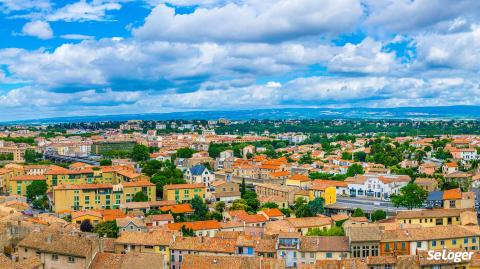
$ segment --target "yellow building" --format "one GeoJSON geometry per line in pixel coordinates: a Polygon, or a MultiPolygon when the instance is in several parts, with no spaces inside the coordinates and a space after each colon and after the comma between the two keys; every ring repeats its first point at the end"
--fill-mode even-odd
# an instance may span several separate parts
{"type": "Polygon", "coordinates": [[[171,201],[184,202],[189,201],[196,196],[200,197],[204,202],[205,198],[206,188],[204,184],[200,183],[195,184],[179,184],[165,185],[163,191],[163,199],[171,201]]]}
{"type": "Polygon", "coordinates": [[[397,223],[404,224],[417,224],[423,227],[430,227],[452,225],[461,225],[461,213],[467,211],[464,209],[427,209],[425,210],[415,210],[401,211],[397,212],[396,219],[397,223]]]}
{"type": "Polygon", "coordinates": [[[0,171],[0,193],[4,193],[9,191],[9,182],[11,178],[13,175],[13,171],[9,169],[1,168],[0,171]]]}
{"type": "Polygon", "coordinates": [[[285,184],[285,185],[289,186],[293,186],[301,188],[307,188],[311,181],[309,177],[305,175],[301,174],[296,174],[286,179],[285,184]]]}
{"type": "Polygon", "coordinates": [[[319,197],[324,199],[325,206],[326,205],[332,204],[336,202],[336,188],[333,186],[324,185],[316,184],[317,185],[312,185],[309,191],[309,196],[310,200],[314,200],[314,199],[319,197]]]}
{"type": "Polygon", "coordinates": [[[92,225],[94,226],[98,224],[103,221],[103,217],[102,213],[98,211],[88,210],[84,210],[80,211],[72,212],[71,216],[72,218],[71,222],[79,225],[85,220],[89,220],[92,225]]]}
{"type": "Polygon", "coordinates": [[[19,195],[26,196],[27,191],[27,187],[35,181],[46,181],[45,176],[41,175],[19,175],[21,176],[17,176],[10,178],[9,183],[9,193],[13,195],[14,194],[19,195]]]}
{"type": "Polygon", "coordinates": [[[114,241],[114,245],[115,253],[121,254],[122,253],[132,252],[147,253],[165,255],[167,263],[167,268],[169,267],[170,255],[170,246],[174,240],[174,234],[173,232],[157,230],[153,230],[148,232],[122,232],[120,236],[114,241]]]}
{"type": "Polygon", "coordinates": [[[56,212],[72,210],[95,209],[106,209],[119,208],[121,204],[124,204],[132,201],[135,194],[140,191],[147,195],[149,201],[155,201],[156,197],[156,185],[147,181],[140,181],[138,182],[125,182],[115,185],[107,183],[67,185],[60,185],[53,188],[53,193],[54,211],[56,212]]]}

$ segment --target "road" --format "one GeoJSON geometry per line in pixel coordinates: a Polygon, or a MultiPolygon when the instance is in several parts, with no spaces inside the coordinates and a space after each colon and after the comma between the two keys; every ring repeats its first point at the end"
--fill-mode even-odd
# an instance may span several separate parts
{"type": "Polygon", "coordinates": [[[375,210],[380,209],[385,211],[388,213],[392,214],[398,211],[403,210],[408,210],[405,208],[400,208],[394,207],[392,203],[388,201],[385,201],[372,199],[353,197],[345,197],[337,196],[337,202],[333,204],[325,206],[325,207],[330,209],[352,211],[357,208],[361,208],[364,212],[369,213],[375,210]]]}

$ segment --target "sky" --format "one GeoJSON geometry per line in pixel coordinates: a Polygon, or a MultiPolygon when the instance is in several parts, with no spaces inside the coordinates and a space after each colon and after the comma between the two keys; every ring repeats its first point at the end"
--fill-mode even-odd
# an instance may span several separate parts
{"type": "Polygon", "coordinates": [[[207,110],[226,110],[297,107],[382,107],[480,105],[480,0],[200,0],[0,0],[0,120],[16,120],[52,117],[207,110]]]}

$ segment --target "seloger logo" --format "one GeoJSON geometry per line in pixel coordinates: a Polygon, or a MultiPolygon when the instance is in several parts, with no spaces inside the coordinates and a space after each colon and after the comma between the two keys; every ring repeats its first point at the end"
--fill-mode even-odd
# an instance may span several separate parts
{"type": "Polygon", "coordinates": [[[472,257],[473,253],[473,252],[458,251],[458,252],[451,251],[447,252],[448,251],[444,249],[443,251],[438,251],[432,250],[428,251],[428,255],[427,259],[430,260],[441,260],[457,262],[457,263],[463,261],[470,261],[472,257]]]}

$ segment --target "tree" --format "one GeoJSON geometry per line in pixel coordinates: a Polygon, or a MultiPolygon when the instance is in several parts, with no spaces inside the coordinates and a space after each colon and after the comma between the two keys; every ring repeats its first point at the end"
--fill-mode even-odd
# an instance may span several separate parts
{"type": "Polygon", "coordinates": [[[317,197],[311,201],[307,203],[308,208],[312,214],[312,215],[316,216],[318,214],[323,213],[324,209],[324,199],[319,197],[317,197]]]}
{"type": "Polygon", "coordinates": [[[365,162],[367,154],[365,152],[361,151],[357,152],[356,151],[353,155],[354,161],[359,162],[365,162]]]}
{"type": "Polygon", "coordinates": [[[191,237],[195,236],[195,234],[193,230],[194,229],[188,228],[187,228],[184,224],[181,228],[182,235],[185,237],[191,237]]]}
{"type": "Polygon", "coordinates": [[[342,152],[342,157],[340,157],[344,160],[351,160],[352,158],[352,153],[348,152],[342,152]]]}
{"type": "Polygon", "coordinates": [[[295,215],[297,218],[308,217],[314,216],[314,215],[308,206],[306,200],[300,197],[301,198],[297,198],[295,202],[295,215]]]}
{"type": "Polygon", "coordinates": [[[378,209],[380,210],[376,210],[372,212],[371,216],[371,220],[374,221],[382,220],[386,218],[386,212],[382,210],[378,209]]]}
{"type": "Polygon", "coordinates": [[[356,208],[353,214],[352,213],[352,217],[364,217],[365,215],[362,209],[360,208],[356,208]]]}
{"type": "Polygon", "coordinates": [[[41,209],[44,210],[48,208],[48,200],[47,195],[40,195],[35,198],[32,203],[32,206],[37,209],[41,209]]]}
{"type": "Polygon", "coordinates": [[[400,194],[398,195],[395,194],[390,197],[392,202],[394,206],[398,207],[402,206],[410,209],[418,207],[422,207],[423,204],[427,197],[428,192],[419,187],[418,184],[410,183],[400,189],[400,194]]]}
{"type": "Polygon", "coordinates": [[[345,235],[344,231],[342,227],[341,227],[334,226],[327,230],[323,230],[318,228],[315,228],[307,232],[307,236],[343,236],[345,235]]]}
{"type": "Polygon", "coordinates": [[[286,217],[290,217],[292,210],[288,208],[281,208],[280,210],[286,217]]]}
{"type": "Polygon", "coordinates": [[[243,210],[247,211],[248,210],[248,206],[245,200],[243,199],[238,199],[234,200],[230,209],[233,210],[243,210]]]}
{"type": "Polygon", "coordinates": [[[89,219],[86,219],[82,221],[80,226],[80,230],[83,232],[91,232],[93,230],[93,226],[91,224],[89,219]]]}
{"type": "Polygon", "coordinates": [[[26,163],[34,163],[36,160],[38,155],[34,149],[26,149],[24,154],[24,158],[26,163]]]}
{"type": "Polygon", "coordinates": [[[140,191],[136,193],[135,194],[133,197],[132,201],[135,202],[144,202],[149,201],[149,198],[144,192],[140,191]]]}
{"type": "Polygon", "coordinates": [[[148,147],[144,145],[138,144],[136,144],[133,149],[131,155],[133,160],[139,162],[143,161],[147,161],[150,158],[149,151],[148,147]]]}
{"type": "Polygon", "coordinates": [[[260,203],[258,199],[257,198],[257,194],[253,191],[246,191],[246,192],[242,198],[244,199],[248,207],[248,211],[256,212],[260,206],[260,203]]]}
{"type": "Polygon", "coordinates": [[[47,189],[48,191],[48,186],[45,180],[34,180],[32,183],[27,186],[26,190],[26,194],[28,199],[33,200],[37,197],[39,196],[46,195],[47,189]]]}
{"type": "Polygon", "coordinates": [[[106,236],[110,238],[116,238],[118,235],[119,229],[117,225],[115,220],[111,221],[108,221],[102,222],[98,224],[94,227],[93,232],[99,234],[100,237],[102,237],[106,236]]]}
{"type": "Polygon", "coordinates": [[[225,202],[221,201],[220,201],[218,202],[217,202],[215,206],[215,210],[220,213],[223,213],[225,209],[225,202]]]}
{"type": "Polygon", "coordinates": [[[108,159],[102,159],[100,162],[100,166],[111,166],[112,164],[112,160],[108,159]]]}
{"type": "Polygon", "coordinates": [[[188,148],[179,148],[176,153],[176,157],[181,158],[191,158],[195,152],[195,150],[188,148]]]}
{"type": "Polygon", "coordinates": [[[356,176],[354,175],[360,174],[364,174],[364,172],[363,167],[359,164],[351,164],[347,170],[346,176],[347,175],[349,177],[356,176]]]}
{"type": "Polygon", "coordinates": [[[142,164],[142,173],[150,177],[162,170],[163,164],[161,161],[157,160],[148,160],[148,161],[142,164]]]}
{"type": "Polygon", "coordinates": [[[246,192],[246,187],[245,178],[242,178],[241,189],[240,187],[241,197],[243,198],[246,192]]]}
{"type": "Polygon", "coordinates": [[[192,207],[195,213],[195,217],[196,217],[201,220],[204,220],[206,217],[209,210],[208,207],[199,196],[195,196],[194,198],[190,200],[190,204],[192,207]]]}
{"type": "Polygon", "coordinates": [[[273,202],[266,202],[268,203],[264,203],[261,207],[262,208],[267,208],[271,209],[273,208],[277,208],[279,207],[278,204],[277,204],[273,202]]]}

